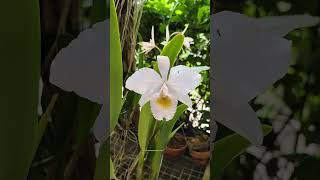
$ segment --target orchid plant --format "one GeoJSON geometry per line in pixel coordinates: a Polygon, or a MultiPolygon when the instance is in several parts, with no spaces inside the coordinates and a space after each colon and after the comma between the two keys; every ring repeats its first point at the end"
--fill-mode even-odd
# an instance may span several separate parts
{"type": "Polygon", "coordinates": [[[155,179],[158,175],[161,165],[163,151],[174,133],[179,129],[177,129],[172,132],[173,126],[181,114],[185,111],[187,107],[192,107],[192,101],[189,95],[201,82],[201,77],[200,72],[210,68],[205,66],[195,67],[189,67],[182,65],[174,66],[174,65],[183,46],[190,49],[190,44],[193,44],[193,38],[183,36],[187,29],[187,25],[183,32],[177,32],[170,35],[169,30],[169,26],[166,27],[166,41],[161,43],[164,45],[163,51],[156,45],[154,37],[154,27],[152,27],[151,34],[151,40],[148,42],[143,42],[139,43],[142,49],[141,53],[148,53],[155,48],[161,52],[156,58],[156,63],[153,69],[145,67],[141,68],[129,77],[126,82],[125,87],[141,95],[139,102],[139,104],[142,108],[140,114],[138,134],[140,147],[141,149],[138,171],[137,175],[138,179],[142,179],[144,159],[146,155],[146,152],[150,151],[149,146],[150,139],[145,137],[155,137],[154,141],[156,149],[151,151],[156,151],[152,155],[152,170],[151,179],[155,179]],[[177,107],[179,101],[183,104],[177,107]],[[153,129],[157,129],[157,131],[153,131],[153,129]],[[170,40],[173,35],[174,37],[170,40]]]}

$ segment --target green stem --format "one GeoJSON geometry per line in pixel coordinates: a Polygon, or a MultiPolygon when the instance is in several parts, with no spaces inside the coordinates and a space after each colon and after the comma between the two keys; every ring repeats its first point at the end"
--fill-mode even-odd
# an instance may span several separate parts
{"type": "Polygon", "coordinates": [[[163,155],[163,151],[156,151],[154,154],[154,158],[152,160],[152,170],[151,177],[148,179],[153,180],[158,180],[160,171],[162,165],[163,155]]]}
{"type": "Polygon", "coordinates": [[[141,180],[143,179],[143,175],[144,161],[144,156],[145,154],[142,150],[139,155],[139,161],[137,169],[137,180],[141,180]]]}
{"type": "MultiPolygon", "coordinates": [[[[143,176],[144,160],[145,160],[144,158],[146,154],[147,149],[144,149],[143,151],[142,149],[139,155],[140,157],[139,156],[139,161],[137,169],[137,180],[142,180],[143,176]]],[[[159,121],[155,121],[155,124],[152,132],[153,132],[151,137],[149,141],[153,138],[159,129],[159,125],[161,125],[157,122],[159,121]]],[[[146,147],[148,148],[148,146],[149,142],[148,142],[146,147]]]]}

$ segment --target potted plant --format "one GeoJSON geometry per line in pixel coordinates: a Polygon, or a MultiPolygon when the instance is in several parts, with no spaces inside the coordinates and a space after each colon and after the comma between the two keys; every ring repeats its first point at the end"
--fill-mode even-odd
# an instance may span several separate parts
{"type": "Polygon", "coordinates": [[[170,141],[165,150],[164,154],[165,158],[171,159],[180,157],[180,156],[184,154],[187,148],[187,144],[184,135],[180,133],[176,133],[172,139],[170,141]]]}
{"type": "Polygon", "coordinates": [[[207,163],[210,157],[210,149],[209,136],[205,134],[201,135],[200,135],[192,137],[188,137],[188,141],[189,153],[194,163],[200,166],[205,166],[207,163]]]}

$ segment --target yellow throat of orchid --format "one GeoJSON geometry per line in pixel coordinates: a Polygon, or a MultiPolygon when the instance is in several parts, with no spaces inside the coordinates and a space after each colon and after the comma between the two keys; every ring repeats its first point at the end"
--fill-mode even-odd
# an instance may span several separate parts
{"type": "Polygon", "coordinates": [[[167,109],[171,107],[172,105],[172,99],[171,99],[169,94],[168,91],[168,86],[167,88],[166,84],[164,84],[161,89],[160,91],[160,95],[159,96],[156,100],[156,103],[161,107],[165,109],[167,109]]]}
{"type": "Polygon", "coordinates": [[[166,109],[170,107],[171,107],[172,103],[172,102],[169,96],[159,96],[159,98],[157,98],[156,103],[163,108],[166,109]]]}

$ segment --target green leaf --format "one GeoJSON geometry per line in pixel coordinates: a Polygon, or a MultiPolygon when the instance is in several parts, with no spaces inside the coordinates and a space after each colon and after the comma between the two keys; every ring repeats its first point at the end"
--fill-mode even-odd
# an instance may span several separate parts
{"type": "Polygon", "coordinates": [[[161,53],[161,55],[169,57],[171,66],[173,66],[174,65],[177,58],[183,46],[184,39],[184,35],[182,34],[177,34],[172,40],[168,42],[168,43],[163,49],[161,53]]]}
{"type": "Polygon", "coordinates": [[[110,90],[110,132],[114,129],[118,121],[118,118],[121,110],[122,102],[122,84],[123,78],[122,59],[122,55],[120,41],[120,37],[117,16],[114,1],[112,0],[110,2],[110,85],[111,83],[110,90]]]}
{"type": "Polygon", "coordinates": [[[187,106],[183,104],[181,105],[179,105],[176,112],[174,117],[169,121],[161,121],[161,125],[159,126],[162,126],[155,136],[155,150],[156,150],[153,154],[151,164],[151,171],[152,169],[151,179],[153,179],[157,178],[158,175],[161,167],[161,164],[163,155],[163,151],[166,147],[170,140],[172,131],[173,128],[179,118],[184,112],[187,108],[187,106]]]}
{"type": "Polygon", "coordinates": [[[138,129],[138,137],[140,148],[145,151],[148,146],[148,142],[150,141],[150,137],[152,136],[153,128],[154,130],[155,121],[156,121],[153,117],[150,106],[150,102],[149,102],[143,106],[140,113],[138,129]]]}
{"type": "Polygon", "coordinates": [[[149,102],[143,106],[141,110],[139,118],[138,133],[138,138],[139,144],[141,151],[139,155],[139,159],[137,171],[137,178],[138,180],[142,179],[143,173],[144,159],[146,152],[145,154],[145,150],[147,150],[150,139],[152,136],[152,135],[155,125],[156,120],[154,118],[151,111],[150,102],[149,102]]]}
{"type": "Polygon", "coordinates": [[[2,84],[1,88],[0,115],[0,180],[25,180],[27,176],[32,157],[34,128],[38,119],[37,111],[40,73],[40,59],[41,55],[40,36],[40,13],[38,0],[12,0],[8,1],[1,1],[0,12],[0,20],[1,24],[0,33],[0,52],[0,80],[2,84]]]}
{"type": "Polygon", "coordinates": [[[113,163],[111,159],[110,160],[110,170],[109,168],[110,172],[110,179],[118,179],[115,174],[114,164],[113,163]]]}
{"type": "Polygon", "coordinates": [[[157,147],[157,149],[164,149],[168,143],[169,143],[172,131],[174,126],[179,118],[184,112],[187,108],[187,106],[183,104],[181,105],[179,105],[176,112],[174,117],[169,121],[165,121],[161,122],[163,123],[162,127],[163,126],[158,132],[155,137],[155,143],[157,147]]]}
{"type": "Polygon", "coordinates": [[[110,137],[108,137],[106,141],[101,144],[99,151],[99,156],[96,162],[96,166],[94,180],[107,180],[110,176],[111,178],[112,172],[114,175],[114,172],[110,171],[112,167],[110,165],[112,164],[107,162],[112,162],[112,161],[109,155],[110,145],[110,137]]]}
{"type": "Polygon", "coordinates": [[[183,123],[179,125],[176,129],[171,132],[169,136],[169,140],[174,137],[174,136],[180,128],[183,128],[181,127],[185,124],[183,123]]]}
{"type": "Polygon", "coordinates": [[[52,97],[50,102],[45,112],[42,116],[38,123],[36,125],[34,132],[35,133],[34,138],[32,158],[34,158],[34,156],[39,145],[41,141],[43,135],[45,131],[51,115],[53,109],[58,97],[58,94],[54,94],[52,97]]]}
{"type": "MultiPolygon", "coordinates": [[[[173,128],[179,118],[185,111],[188,107],[187,105],[183,104],[182,104],[178,106],[174,117],[169,121],[167,122],[168,124],[168,130],[171,135],[171,133],[173,128]]],[[[169,134],[169,140],[171,139],[169,134]]],[[[177,127],[176,131],[178,129],[177,127]]]]}
{"type": "Polygon", "coordinates": [[[202,180],[210,180],[210,164],[207,164],[204,174],[202,178],[202,180]]]}
{"type": "Polygon", "coordinates": [[[208,19],[210,12],[210,6],[203,6],[198,9],[197,18],[197,23],[200,24],[204,22],[204,21],[208,19]]]}
{"type": "MultiPolygon", "coordinates": [[[[121,50],[119,29],[118,24],[118,20],[114,0],[111,0],[110,3],[110,61],[110,94],[109,93],[110,99],[110,132],[112,132],[115,127],[117,123],[123,103],[122,98],[122,83],[123,79],[122,58],[122,54],[121,50]]],[[[110,176],[110,172],[111,164],[107,162],[111,160],[109,154],[109,146],[110,136],[102,145],[99,151],[99,156],[96,163],[96,168],[94,180],[107,180],[110,176]]]]}
{"type": "MultiPolygon", "coordinates": [[[[237,134],[233,134],[233,135],[228,136],[218,141],[214,144],[214,148],[212,156],[210,163],[211,171],[211,176],[212,176],[214,180],[219,178],[223,173],[223,171],[232,161],[234,159],[243,153],[251,144],[250,142],[241,136],[237,134]]],[[[267,125],[263,125],[263,131],[264,135],[268,134],[272,131],[272,127],[267,125]]]]}

